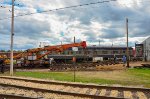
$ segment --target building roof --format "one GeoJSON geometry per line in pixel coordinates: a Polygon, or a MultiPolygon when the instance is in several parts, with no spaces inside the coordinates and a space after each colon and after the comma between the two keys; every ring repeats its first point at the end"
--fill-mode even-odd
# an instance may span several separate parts
{"type": "MultiPolygon", "coordinates": [[[[89,49],[93,50],[92,49],[105,50],[119,50],[117,49],[121,50],[119,49],[123,50],[126,50],[127,48],[128,47],[121,47],[117,46],[119,47],[114,46],[110,47],[112,46],[88,46],[85,48],[91,50],[89,49]]],[[[131,50],[134,48],[130,47],[129,48],[131,50]]],[[[79,50],[83,48],[81,47],[79,47],[79,50]]],[[[69,50],[72,50],[72,48],[69,48],[69,50]]]]}
{"type": "Polygon", "coordinates": [[[150,35],[149,37],[145,39],[142,43],[143,45],[145,41],[150,40],[150,35]]]}
{"type": "MultiPolygon", "coordinates": [[[[87,46],[87,48],[126,48],[126,45],[125,47],[117,46],[87,46]]],[[[131,48],[133,47],[128,47],[131,48]]]]}

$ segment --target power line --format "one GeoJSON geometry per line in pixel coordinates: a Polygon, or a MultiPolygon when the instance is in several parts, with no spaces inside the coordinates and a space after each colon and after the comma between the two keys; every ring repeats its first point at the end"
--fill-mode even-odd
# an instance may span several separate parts
{"type": "MultiPolygon", "coordinates": [[[[111,2],[107,0],[108,1],[104,1],[98,2],[90,3],[78,5],[66,7],[53,9],[51,10],[47,10],[39,12],[29,13],[18,15],[14,17],[19,17],[24,16],[36,14],[40,13],[49,12],[62,10],[71,8],[75,8],[85,6],[94,5],[100,3],[102,3],[111,2]]],[[[141,1],[137,3],[148,2],[150,1],[150,0],[146,0],[148,1],[141,1]]],[[[8,17],[6,18],[0,19],[1,20],[9,19],[12,17],[8,17]]],[[[129,4],[136,4],[134,3],[126,3],[129,4]]],[[[123,4],[118,4],[121,5],[126,5],[122,3],[123,4]]],[[[118,1],[116,0],[110,0],[113,1],[118,1]]],[[[9,11],[11,12],[10,9],[9,11]]],[[[115,4],[114,6],[116,6],[115,4]]],[[[131,18],[130,16],[129,18],[131,18]]],[[[93,7],[92,6],[92,8],[93,8],[93,7]]]]}
{"type": "MultiPolygon", "coordinates": [[[[93,5],[103,3],[107,3],[113,1],[118,1],[116,0],[104,0],[106,1],[101,1],[88,3],[79,5],[76,5],[65,7],[53,9],[43,11],[31,13],[28,13],[20,15],[14,16],[14,17],[18,17],[31,15],[41,13],[49,12],[62,10],[74,8],[80,7],[93,5]]],[[[9,19],[13,17],[7,17],[7,18],[0,19],[1,20],[9,19]]]]}
{"type": "MultiPolygon", "coordinates": [[[[42,11],[40,12],[28,13],[15,16],[16,17],[24,16],[36,14],[41,13],[55,11],[62,10],[70,8],[75,8],[83,6],[94,5],[100,3],[104,3],[109,2],[111,1],[100,1],[102,2],[98,2],[85,4],[72,6],[61,8],[57,8],[55,9],[42,11]]],[[[145,0],[144,1],[136,2],[138,3],[149,2],[150,0],[146,0],[148,1],[145,0]]],[[[123,3],[125,4],[121,3],[123,4],[118,4],[121,5],[134,4],[136,3],[123,3]]],[[[0,19],[1,20],[9,19],[12,17],[6,17],[8,18],[4,18],[0,19]]],[[[0,5],[1,8],[5,8],[7,7],[1,6],[0,5]]],[[[113,1],[117,1],[115,0],[110,0],[113,1]]],[[[9,12],[11,12],[10,9],[9,12]]],[[[117,5],[112,5],[115,6],[117,5]]],[[[19,5],[18,3],[17,5],[19,5]]]]}
{"type": "MultiPolygon", "coordinates": [[[[150,0],[146,0],[142,1],[138,1],[135,3],[136,2],[132,3],[119,3],[117,4],[121,5],[134,4],[146,2],[149,2],[150,0]]],[[[89,5],[93,4],[102,3],[113,1],[118,1],[116,0],[105,0],[107,1],[102,1],[91,3],[85,4],[81,4],[84,6],[85,5],[89,5]]],[[[16,4],[13,6],[19,6],[21,4],[16,4]]],[[[2,8],[6,8],[8,7],[2,6],[0,6],[2,8]]],[[[75,6],[79,6],[81,5],[77,5],[75,6]]],[[[114,6],[116,6],[115,4],[114,6]]],[[[70,7],[71,7],[71,6],[70,5],[70,7]]],[[[59,9],[59,8],[58,7],[58,9],[59,9]]],[[[53,10],[54,10],[54,9],[53,8],[53,10]]]]}

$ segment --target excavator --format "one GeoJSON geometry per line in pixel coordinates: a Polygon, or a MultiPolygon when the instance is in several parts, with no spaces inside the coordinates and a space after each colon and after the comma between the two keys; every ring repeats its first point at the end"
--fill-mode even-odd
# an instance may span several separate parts
{"type": "Polygon", "coordinates": [[[48,55],[52,53],[53,52],[60,53],[70,48],[75,47],[79,47],[86,48],[86,41],[83,41],[79,43],[66,44],[53,46],[47,46],[40,48],[29,49],[25,51],[20,53],[12,58],[14,58],[14,60],[18,61],[17,63],[22,65],[20,66],[34,66],[38,65],[42,63],[42,65],[49,65],[49,60],[47,56],[48,55]]]}

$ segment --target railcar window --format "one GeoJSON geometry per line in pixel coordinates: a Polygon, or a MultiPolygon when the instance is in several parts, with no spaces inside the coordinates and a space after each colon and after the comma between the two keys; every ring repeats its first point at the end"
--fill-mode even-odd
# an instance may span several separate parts
{"type": "Polygon", "coordinates": [[[118,51],[113,51],[113,54],[118,54],[118,51]]]}
{"type": "Polygon", "coordinates": [[[102,51],[102,54],[108,54],[108,51],[102,51]]]}

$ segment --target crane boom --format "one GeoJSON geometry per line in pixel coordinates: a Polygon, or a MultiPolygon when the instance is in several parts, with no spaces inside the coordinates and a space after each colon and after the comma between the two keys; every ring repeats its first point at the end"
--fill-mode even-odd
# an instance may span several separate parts
{"type": "MultiPolygon", "coordinates": [[[[37,61],[44,57],[44,56],[48,55],[53,51],[57,53],[60,52],[62,52],[70,48],[75,47],[80,47],[85,48],[86,46],[86,41],[83,41],[79,43],[66,44],[53,46],[47,46],[40,48],[29,49],[25,51],[21,52],[17,55],[13,57],[14,59],[18,61],[23,59],[25,61],[27,58],[27,61],[36,61],[37,59],[37,61]],[[40,52],[45,52],[42,54],[40,54],[40,52]]],[[[8,58],[7,63],[10,63],[10,61],[8,58]]]]}
{"type": "Polygon", "coordinates": [[[59,50],[67,50],[68,48],[75,47],[81,47],[85,48],[86,47],[86,43],[87,42],[83,41],[79,43],[66,44],[62,45],[50,46],[48,46],[41,48],[28,49],[27,52],[32,53],[36,53],[40,51],[50,51],[54,50],[52,51],[59,50]]]}
{"type": "MultiPolygon", "coordinates": [[[[85,48],[86,47],[86,43],[85,41],[78,43],[67,44],[61,45],[52,46],[48,46],[44,47],[44,51],[48,51],[46,53],[36,58],[39,59],[45,56],[46,55],[50,54],[52,50],[53,51],[58,52],[62,52],[72,47],[81,47],[85,48]]],[[[43,51],[43,50],[42,49],[42,51],[43,51]]]]}
{"type": "Polygon", "coordinates": [[[85,48],[86,46],[86,41],[83,41],[79,43],[66,44],[53,46],[47,46],[40,48],[29,49],[13,57],[17,59],[18,58],[20,58],[26,55],[32,55],[34,54],[39,57],[36,58],[39,59],[45,56],[46,55],[50,54],[52,51],[58,52],[62,52],[72,47],[81,47],[85,48]],[[46,51],[47,52],[41,55],[37,55],[40,54],[38,53],[42,51],[46,51]]]}

